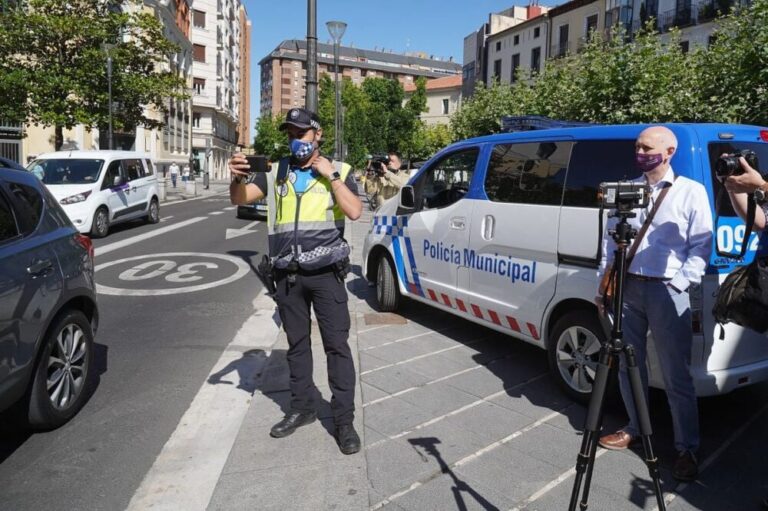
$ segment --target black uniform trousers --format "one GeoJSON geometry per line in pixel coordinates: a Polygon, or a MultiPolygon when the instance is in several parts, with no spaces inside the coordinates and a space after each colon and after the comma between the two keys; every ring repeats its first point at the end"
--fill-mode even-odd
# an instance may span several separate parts
{"type": "Polygon", "coordinates": [[[347,292],[344,283],[339,281],[331,268],[312,272],[301,271],[295,275],[295,282],[290,284],[287,273],[277,270],[276,275],[276,298],[279,312],[289,344],[287,357],[290,373],[291,407],[293,411],[314,411],[314,397],[316,393],[312,376],[313,362],[311,347],[311,326],[310,305],[314,308],[326,356],[329,385],[332,392],[331,407],[336,425],[352,424],[354,416],[355,371],[351,352],[348,342],[350,323],[347,292]]]}

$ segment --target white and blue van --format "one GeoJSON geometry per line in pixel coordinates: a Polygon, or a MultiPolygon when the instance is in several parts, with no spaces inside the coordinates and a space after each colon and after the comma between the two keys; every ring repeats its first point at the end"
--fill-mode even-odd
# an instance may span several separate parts
{"type": "MultiPolygon", "coordinates": [[[[402,297],[420,301],[546,349],[553,374],[566,392],[576,399],[587,400],[591,391],[600,344],[606,337],[593,301],[597,287],[599,228],[598,184],[638,177],[634,165],[635,139],[647,125],[593,126],[517,131],[462,141],[441,150],[413,176],[406,187],[377,210],[362,250],[366,279],[377,284],[378,303],[383,311],[396,310],[402,297]]],[[[768,338],[734,324],[716,325],[710,311],[719,285],[734,266],[752,260],[758,241],[753,233],[744,262],[716,257],[714,242],[709,268],[702,284],[690,287],[694,339],[691,369],[699,396],[722,394],[768,378],[768,338]]],[[[749,148],[757,154],[763,173],[768,169],[768,127],[719,124],[668,124],[680,142],[672,163],[675,172],[702,183],[708,190],[713,212],[720,184],[714,177],[714,164],[719,155],[749,148]]],[[[744,224],[734,213],[726,196],[722,203],[715,237],[721,250],[738,253],[744,240],[744,224]]],[[[650,384],[656,387],[664,387],[652,341],[649,346],[650,384]]]]}

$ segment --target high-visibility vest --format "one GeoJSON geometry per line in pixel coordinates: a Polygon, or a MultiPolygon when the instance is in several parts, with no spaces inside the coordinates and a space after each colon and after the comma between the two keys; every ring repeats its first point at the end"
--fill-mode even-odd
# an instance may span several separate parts
{"type": "MultiPolygon", "coordinates": [[[[306,191],[300,194],[296,192],[293,185],[296,179],[288,158],[272,165],[272,171],[267,174],[268,231],[270,255],[275,266],[282,269],[294,258],[303,270],[312,270],[328,266],[349,256],[350,249],[343,237],[346,216],[337,203],[333,194],[330,181],[320,176],[309,181],[306,191]],[[286,171],[279,175],[281,165],[285,166],[286,171]]],[[[334,167],[341,177],[341,181],[345,181],[351,169],[350,165],[340,162],[333,162],[334,167]]]]}

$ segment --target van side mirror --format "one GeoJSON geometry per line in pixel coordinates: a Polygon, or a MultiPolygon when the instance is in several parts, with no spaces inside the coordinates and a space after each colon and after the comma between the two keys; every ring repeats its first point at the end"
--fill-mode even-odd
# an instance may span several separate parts
{"type": "Polygon", "coordinates": [[[400,206],[401,208],[410,210],[415,209],[415,192],[413,186],[407,185],[400,188],[400,206]]]}
{"type": "Polygon", "coordinates": [[[122,176],[115,176],[113,180],[113,182],[112,186],[114,187],[118,187],[122,185],[123,184],[123,180],[122,176]]]}

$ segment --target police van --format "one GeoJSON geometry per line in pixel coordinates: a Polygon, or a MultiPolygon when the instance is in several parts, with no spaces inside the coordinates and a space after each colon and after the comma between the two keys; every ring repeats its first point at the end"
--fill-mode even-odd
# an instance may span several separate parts
{"type": "MultiPolygon", "coordinates": [[[[597,287],[598,245],[600,241],[598,189],[600,183],[636,178],[634,141],[646,125],[600,125],[515,131],[457,142],[436,154],[411,178],[408,185],[376,211],[362,251],[366,278],[377,285],[377,298],[382,311],[395,311],[404,296],[547,349],[551,371],[564,390],[575,399],[587,400],[592,388],[600,344],[606,337],[593,302],[597,287]]],[[[725,197],[716,216],[714,209],[720,184],[714,176],[714,164],[721,154],[749,148],[757,154],[762,172],[768,171],[768,128],[720,124],[668,124],[680,143],[671,163],[675,172],[702,183],[708,191],[713,217],[717,219],[715,238],[721,251],[738,252],[744,242],[749,248],[743,262],[717,256],[715,244],[703,283],[689,289],[694,333],[691,370],[699,396],[716,395],[768,379],[768,338],[733,324],[716,325],[711,312],[718,286],[735,265],[751,261],[757,247],[757,234],[745,240],[745,228],[725,197]]],[[[663,382],[651,338],[648,358],[650,385],[663,389],[663,382]]]]}

